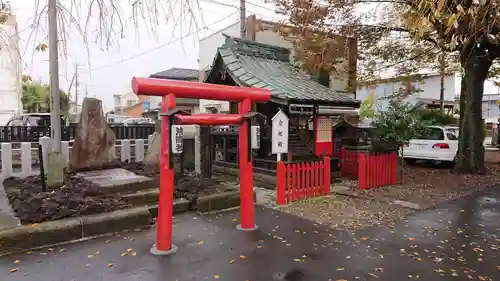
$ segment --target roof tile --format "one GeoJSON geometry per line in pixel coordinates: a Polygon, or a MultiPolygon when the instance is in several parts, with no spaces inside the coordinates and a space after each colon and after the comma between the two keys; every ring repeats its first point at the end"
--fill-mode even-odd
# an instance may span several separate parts
{"type": "Polygon", "coordinates": [[[290,52],[288,49],[240,39],[228,36],[226,36],[226,41],[224,45],[218,49],[218,53],[232,77],[238,85],[265,88],[269,89],[272,97],[285,100],[302,101],[323,101],[349,103],[356,103],[356,101],[347,95],[324,86],[311,79],[307,74],[293,66],[289,63],[290,52]]]}

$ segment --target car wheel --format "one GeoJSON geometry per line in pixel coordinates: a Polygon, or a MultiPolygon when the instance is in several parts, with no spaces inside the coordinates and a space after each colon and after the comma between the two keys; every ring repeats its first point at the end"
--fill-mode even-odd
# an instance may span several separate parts
{"type": "Polygon", "coordinates": [[[417,159],[411,158],[404,158],[405,162],[410,165],[414,165],[415,164],[417,159]]]}

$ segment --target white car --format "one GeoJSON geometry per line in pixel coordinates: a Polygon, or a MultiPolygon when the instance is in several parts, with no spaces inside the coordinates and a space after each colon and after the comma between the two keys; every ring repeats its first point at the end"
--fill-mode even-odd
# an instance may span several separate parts
{"type": "Polygon", "coordinates": [[[410,140],[408,144],[404,146],[400,154],[408,164],[414,164],[418,160],[424,160],[431,161],[436,164],[439,164],[454,161],[458,148],[458,136],[459,128],[455,126],[429,126],[423,136],[410,140]]]}

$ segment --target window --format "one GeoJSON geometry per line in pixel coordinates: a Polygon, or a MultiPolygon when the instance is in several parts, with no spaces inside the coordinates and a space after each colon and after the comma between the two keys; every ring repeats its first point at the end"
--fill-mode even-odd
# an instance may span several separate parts
{"type": "Polygon", "coordinates": [[[452,128],[454,129],[447,129],[445,130],[447,138],[450,140],[458,140],[458,129],[452,128]]]}
{"type": "Polygon", "coordinates": [[[40,119],[41,121],[41,117],[33,116],[29,116],[27,119],[27,126],[38,126],[39,124],[40,119]]]}
{"type": "Polygon", "coordinates": [[[426,128],[425,132],[424,133],[419,139],[432,140],[444,140],[444,133],[442,129],[440,128],[426,128]]]}
{"type": "Polygon", "coordinates": [[[127,107],[132,106],[137,103],[135,102],[137,101],[132,100],[127,100],[127,107]]]}

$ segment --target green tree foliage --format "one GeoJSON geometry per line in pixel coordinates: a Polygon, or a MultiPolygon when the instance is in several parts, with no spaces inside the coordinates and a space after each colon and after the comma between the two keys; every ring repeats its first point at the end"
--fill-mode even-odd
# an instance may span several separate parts
{"type": "MultiPolygon", "coordinates": [[[[32,82],[28,79],[23,85],[23,94],[22,99],[23,109],[31,113],[50,113],[50,89],[49,85],[38,82],[32,82]]],[[[61,110],[66,116],[69,112],[70,102],[70,96],[61,90],[61,98],[60,102],[61,110]]]]}
{"type": "Polygon", "coordinates": [[[360,120],[369,119],[375,117],[375,112],[373,108],[373,100],[370,98],[368,98],[362,101],[360,108],[359,113],[360,120]]]}
{"type": "Polygon", "coordinates": [[[411,139],[418,135],[422,134],[427,126],[431,123],[423,119],[421,114],[422,110],[422,106],[420,103],[414,104],[410,103],[399,97],[394,97],[389,100],[389,103],[387,109],[378,113],[372,123],[374,140],[373,143],[374,150],[387,149],[395,149],[401,147],[411,139]]]}
{"type": "Polygon", "coordinates": [[[302,64],[306,68],[321,69],[327,71],[339,71],[323,61],[330,61],[345,56],[344,48],[338,48],[335,44],[337,35],[358,39],[358,77],[375,76],[385,73],[407,74],[422,71],[435,71],[440,70],[438,56],[444,52],[446,54],[443,72],[460,70],[463,74],[461,90],[460,115],[460,136],[457,160],[454,170],[461,173],[484,173],[484,148],[481,140],[483,133],[481,128],[482,116],[481,105],[485,79],[500,74],[498,62],[500,55],[500,2],[496,0],[473,1],[467,0],[378,0],[371,1],[359,0],[346,1],[342,0],[322,1],[304,0],[277,0],[283,9],[288,12],[290,22],[296,26],[293,36],[298,36],[303,43],[295,44],[296,54],[305,54],[308,63],[302,64]]]}
{"type": "Polygon", "coordinates": [[[458,125],[458,119],[456,118],[452,115],[447,114],[443,114],[439,111],[441,110],[423,108],[420,113],[422,119],[426,121],[431,123],[433,125],[458,125]]]}

